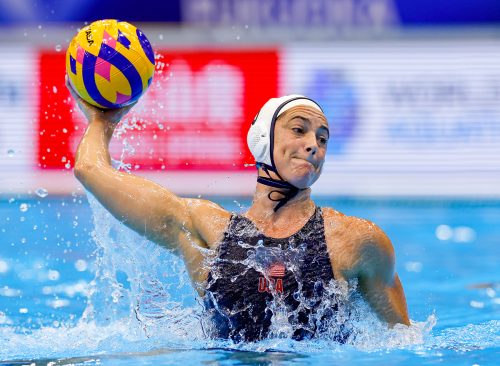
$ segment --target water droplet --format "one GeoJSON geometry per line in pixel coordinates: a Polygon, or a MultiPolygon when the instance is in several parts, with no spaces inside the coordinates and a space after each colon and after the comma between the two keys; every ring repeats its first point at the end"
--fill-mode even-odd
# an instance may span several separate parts
{"type": "Polygon", "coordinates": [[[58,280],[60,277],[60,273],[56,270],[49,270],[47,273],[48,279],[54,281],[58,280]]]}
{"type": "Polygon", "coordinates": [[[86,270],[88,266],[86,261],[81,259],[78,259],[75,263],[75,265],[74,265],[77,271],[82,272],[86,270]]]}
{"type": "Polygon", "coordinates": [[[65,128],[63,128],[62,131],[63,133],[67,133],[69,131],[65,128]]]}
{"type": "Polygon", "coordinates": [[[25,244],[27,240],[25,239],[27,238],[22,237],[24,238],[20,238],[22,239],[20,240],[22,244],[25,244]]]}
{"type": "Polygon", "coordinates": [[[488,297],[493,298],[496,296],[496,293],[494,289],[490,287],[489,286],[486,290],[486,293],[488,297]]]}
{"type": "Polygon", "coordinates": [[[53,86],[52,90],[55,95],[58,91],[56,86],[53,86]]]}
{"type": "Polygon", "coordinates": [[[472,300],[471,299],[470,304],[471,307],[480,309],[484,308],[484,302],[472,300]]]}
{"type": "Polygon", "coordinates": [[[28,209],[28,204],[24,203],[21,203],[19,207],[20,211],[22,212],[26,212],[28,209]]]}
{"type": "Polygon", "coordinates": [[[453,235],[453,231],[451,227],[447,225],[439,225],[436,229],[435,234],[438,239],[444,241],[449,240],[451,239],[453,235]]]}
{"type": "Polygon", "coordinates": [[[2,260],[0,260],[0,273],[5,273],[9,270],[9,266],[8,263],[2,260]]]}
{"type": "Polygon", "coordinates": [[[112,297],[112,301],[115,303],[118,303],[121,297],[121,293],[118,289],[116,290],[115,290],[111,293],[112,297]]]}
{"type": "Polygon", "coordinates": [[[34,192],[40,197],[43,198],[47,196],[48,195],[48,191],[44,188],[41,187],[39,188],[34,192]]]}
{"type": "Polygon", "coordinates": [[[72,168],[71,167],[71,165],[69,162],[65,164],[65,168],[68,169],[72,168]]]}
{"type": "Polygon", "coordinates": [[[55,47],[56,52],[60,52],[62,48],[63,47],[59,44],[58,43],[55,47]]]}
{"type": "Polygon", "coordinates": [[[61,308],[69,305],[70,303],[70,301],[66,299],[54,299],[56,300],[51,300],[47,301],[47,305],[48,305],[55,309],[61,308]]]}
{"type": "Polygon", "coordinates": [[[455,242],[466,243],[471,242],[475,240],[476,236],[475,230],[469,227],[463,226],[459,226],[454,229],[454,240],[455,242]]]}
{"type": "Polygon", "coordinates": [[[12,149],[8,149],[7,152],[8,157],[13,157],[15,155],[15,151],[12,149]]]}
{"type": "Polygon", "coordinates": [[[163,34],[159,34],[158,36],[159,40],[163,40],[164,36],[163,38],[163,34]]]}
{"type": "Polygon", "coordinates": [[[26,308],[19,308],[19,313],[25,314],[28,313],[28,309],[26,308]]]}
{"type": "Polygon", "coordinates": [[[410,272],[414,272],[416,273],[421,272],[423,265],[421,264],[423,263],[410,261],[405,263],[405,267],[406,271],[410,272]]]}

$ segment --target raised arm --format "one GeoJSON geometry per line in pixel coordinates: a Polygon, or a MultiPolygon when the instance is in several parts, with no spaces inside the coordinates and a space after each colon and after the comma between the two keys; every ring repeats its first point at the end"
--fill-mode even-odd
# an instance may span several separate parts
{"type": "Polygon", "coordinates": [[[112,167],[109,151],[109,144],[117,124],[124,115],[130,110],[131,106],[113,110],[104,111],[90,105],[77,96],[73,89],[68,85],[70,91],[89,122],[86,132],[78,147],[75,159],[75,176],[98,200],[110,213],[130,228],[154,242],[189,256],[194,254],[192,246],[211,247],[218,239],[217,233],[222,230],[225,224],[224,219],[230,215],[217,205],[207,201],[182,199],[163,187],[144,178],[116,170],[112,167]]]}

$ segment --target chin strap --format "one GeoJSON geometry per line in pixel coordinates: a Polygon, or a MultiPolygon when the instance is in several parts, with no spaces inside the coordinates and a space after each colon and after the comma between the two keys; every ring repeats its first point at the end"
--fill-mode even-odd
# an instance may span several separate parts
{"type": "Polygon", "coordinates": [[[262,163],[257,163],[256,166],[258,168],[262,168],[268,177],[258,176],[257,182],[271,187],[282,189],[283,190],[273,190],[268,194],[268,198],[272,201],[278,203],[273,210],[276,212],[289,201],[297,195],[301,189],[294,186],[288,182],[282,179],[276,170],[272,167],[266,164],[262,163]],[[270,176],[270,171],[274,172],[280,179],[275,179],[270,176]],[[278,194],[282,196],[281,198],[272,198],[273,193],[278,194]]]}

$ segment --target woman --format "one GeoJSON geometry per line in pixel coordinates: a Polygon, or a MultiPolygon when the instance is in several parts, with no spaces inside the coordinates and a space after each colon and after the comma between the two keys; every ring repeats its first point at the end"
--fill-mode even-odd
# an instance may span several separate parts
{"type": "MultiPolygon", "coordinates": [[[[304,96],[293,95],[268,100],[251,125],[248,135],[249,147],[257,162],[258,172],[257,184],[250,209],[242,215],[236,215],[207,200],[180,198],[165,188],[146,179],[116,170],[112,167],[108,147],[116,125],[131,107],[102,111],[85,102],[68,86],[73,96],[89,122],[86,132],[78,148],[75,160],[75,176],[118,220],[155,243],[172,250],[183,259],[193,284],[204,301],[211,320],[208,329],[213,336],[242,341],[255,341],[273,334],[273,318],[285,313],[284,323],[288,325],[287,335],[298,340],[315,336],[322,331],[321,324],[335,318],[337,307],[333,305],[325,309],[324,303],[333,280],[357,280],[359,291],[378,316],[390,325],[409,323],[403,288],[394,269],[395,256],[392,244],[383,231],[369,221],[347,216],[330,208],[317,208],[310,196],[310,186],[319,178],[325,158],[329,134],[328,123],[319,105],[304,96]],[[207,258],[209,252],[217,254],[215,259],[207,258]]],[[[340,333],[336,340],[343,341],[346,335],[340,333]]]]}

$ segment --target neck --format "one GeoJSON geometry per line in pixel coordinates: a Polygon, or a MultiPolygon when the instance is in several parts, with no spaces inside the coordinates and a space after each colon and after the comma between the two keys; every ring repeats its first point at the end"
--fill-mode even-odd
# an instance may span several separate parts
{"type": "MultiPolygon", "coordinates": [[[[265,220],[275,220],[290,217],[295,217],[310,214],[312,209],[314,208],[314,203],[311,199],[310,196],[311,188],[304,189],[299,191],[298,194],[289,201],[276,212],[274,210],[278,202],[271,201],[268,196],[272,191],[285,192],[284,190],[267,186],[263,184],[257,183],[256,190],[253,199],[252,205],[246,215],[254,219],[265,220]]],[[[279,193],[271,193],[274,195],[279,195],[279,193]]]]}

